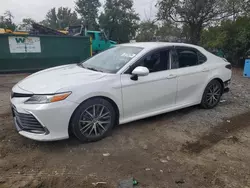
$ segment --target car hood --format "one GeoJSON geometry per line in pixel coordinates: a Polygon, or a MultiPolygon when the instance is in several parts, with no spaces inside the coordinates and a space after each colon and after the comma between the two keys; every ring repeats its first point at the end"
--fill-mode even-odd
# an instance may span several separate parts
{"type": "Polygon", "coordinates": [[[106,75],[105,73],[97,72],[85,69],[75,64],[71,65],[66,65],[52,68],[41,71],[31,75],[26,78],[18,83],[17,86],[26,91],[31,92],[35,94],[46,94],[55,93],[59,90],[63,88],[72,86],[82,84],[93,82],[104,77],[106,75]]]}

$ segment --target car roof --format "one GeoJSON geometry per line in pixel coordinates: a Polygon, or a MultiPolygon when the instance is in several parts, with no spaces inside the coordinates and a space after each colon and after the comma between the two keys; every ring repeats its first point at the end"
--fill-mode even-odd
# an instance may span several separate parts
{"type": "Polygon", "coordinates": [[[121,46],[127,46],[138,47],[146,49],[151,49],[163,47],[177,46],[190,47],[198,49],[200,49],[204,50],[204,48],[202,48],[202,47],[190,44],[183,43],[179,43],[163,42],[137,42],[135,43],[131,43],[121,44],[121,46]]]}

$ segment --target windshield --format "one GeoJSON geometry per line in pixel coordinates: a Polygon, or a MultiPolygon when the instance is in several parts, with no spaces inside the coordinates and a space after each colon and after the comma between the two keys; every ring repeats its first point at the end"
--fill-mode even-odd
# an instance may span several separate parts
{"type": "Polygon", "coordinates": [[[101,53],[89,59],[82,63],[83,68],[91,69],[97,71],[111,73],[116,73],[142,50],[143,48],[127,46],[119,46],[112,48],[101,53]]]}

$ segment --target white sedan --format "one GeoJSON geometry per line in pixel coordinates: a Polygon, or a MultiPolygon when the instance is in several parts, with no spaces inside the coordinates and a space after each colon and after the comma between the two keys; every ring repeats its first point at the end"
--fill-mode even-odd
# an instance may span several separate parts
{"type": "Polygon", "coordinates": [[[121,45],[103,52],[85,61],[78,64],[71,64],[48,69],[35,73],[16,84],[12,89],[11,100],[13,114],[16,128],[20,134],[31,139],[42,141],[48,141],[65,139],[69,137],[69,133],[73,133],[80,141],[85,142],[97,141],[107,136],[114,126],[118,124],[124,124],[129,122],[199,104],[203,107],[209,109],[214,107],[218,104],[223,93],[229,90],[229,86],[231,78],[231,65],[227,61],[208,52],[204,48],[192,45],[180,43],[131,43],[121,45]]]}

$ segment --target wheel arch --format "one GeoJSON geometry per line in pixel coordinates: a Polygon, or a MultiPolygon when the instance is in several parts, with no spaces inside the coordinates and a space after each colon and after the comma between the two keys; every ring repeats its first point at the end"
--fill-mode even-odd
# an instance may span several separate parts
{"type": "Polygon", "coordinates": [[[222,88],[222,94],[224,90],[224,83],[222,79],[217,76],[218,77],[214,77],[211,79],[210,80],[207,84],[204,90],[204,92],[208,84],[214,80],[216,80],[221,84],[222,88]]]}
{"type": "Polygon", "coordinates": [[[219,78],[216,78],[212,80],[217,80],[219,83],[220,81],[220,83],[222,87],[222,94],[224,90],[224,84],[223,80],[219,78]]]}
{"type": "Polygon", "coordinates": [[[207,105],[204,101],[205,93],[206,93],[206,89],[209,85],[211,82],[216,81],[221,85],[221,95],[223,94],[224,88],[224,84],[223,80],[217,77],[215,77],[209,81],[204,89],[201,100],[200,104],[201,106],[202,107],[206,109],[210,109],[216,106],[219,102],[216,102],[218,103],[212,105],[212,106],[207,105]]]}
{"type": "Polygon", "coordinates": [[[120,115],[120,111],[118,106],[115,102],[115,101],[108,97],[104,96],[100,96],[102,95],[98,96],[95,96],[88,98],[83,101],[76,107],[71,116],[70,119],[68,127],[68,130],[69,136],[72,136],[72,133],[70,125],[71,125],[72,119],[73,116],[78,108],[85,102],[89,100],[97,98],[101,98],[108,101],[109,102],[110,102],[113,107],[115,111],[116,117],[115,116],[116,125],[120,124],[119,123],[120,115]]]}
{"type": "Polygon", "coordinates": [[[224,90],[224,83],[222,79],[217,76],[214,77],[210,79],[209,80],[204,86],[203,90],[202,90],[200,98],[200,103],[202,101],[203,95],[205,91],[206,88],[211,81],[215,80],[219,81],[222,87],[222,93],[224,90]]]}

